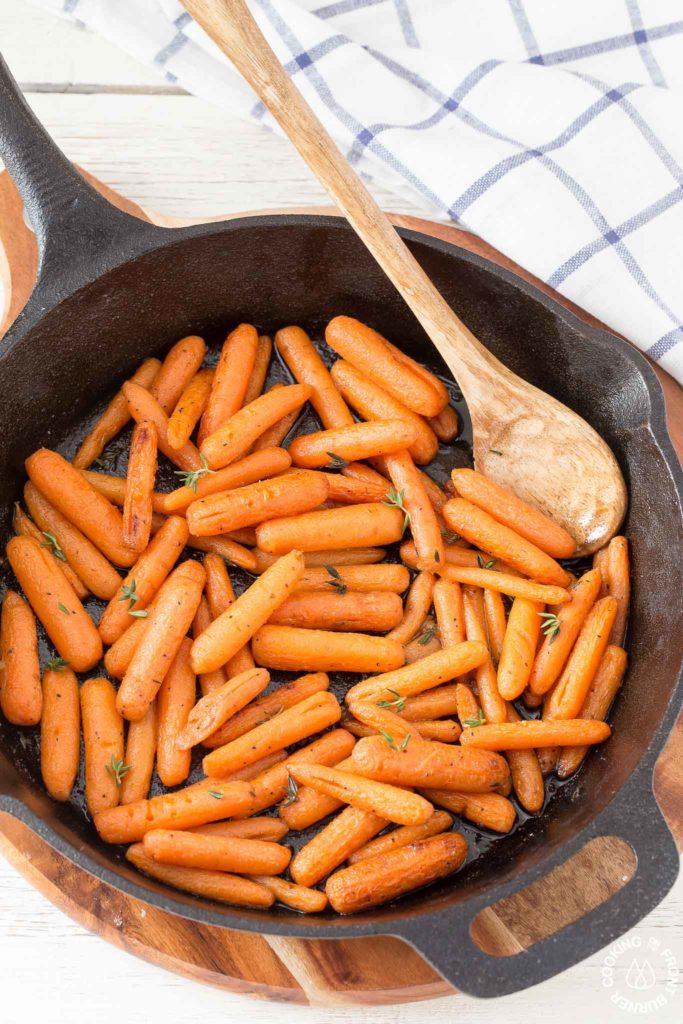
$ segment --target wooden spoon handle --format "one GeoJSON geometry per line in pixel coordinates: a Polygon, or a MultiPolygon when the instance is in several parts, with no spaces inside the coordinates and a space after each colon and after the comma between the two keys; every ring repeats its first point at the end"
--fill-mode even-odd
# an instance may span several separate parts
{"type": "Polygon", "coordinates": [[[274,116],[285,133],[334,200],[415,315],[465,390],[468,383],[481,383],[481,375],[499,374],[502,366],[479,342],[454,313],[422,269],[289,78],[257,25],[243,0],[182,0],[186,9],[223,51],[274,116]]]}

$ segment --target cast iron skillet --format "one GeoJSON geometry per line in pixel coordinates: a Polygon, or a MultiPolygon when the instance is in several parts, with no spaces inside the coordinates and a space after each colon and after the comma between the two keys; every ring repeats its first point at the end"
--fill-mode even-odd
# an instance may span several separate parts
{"type": "MultiPolygon", "coordinates": [[[[91,824],[70,805],[58,805],[45,795],[29,739],[0,722],[0,809],[14,815],[80,867],[129,894],[187,919],[238,929],[315,939],[391,934],[407,940],[457,988],[478,996],[499,996],[547,979],[614,940],[656,906],[672,886],[679,867],[677,849],[652,795],[652,769],[680,708],[683,625],[681,553],[683,476],[666,432],[662,391],[647,361],[619,339],[588,327],[517,277],[459,248],[404,230],[403,236],[437,286],[482,341],[512,369],[578,411],[606,438],[618,457],[632,496],[627,525],[634,567],[629,676],[613,713],[614,737],[591,755],[579,776],[554,794],[540,819],[529,819],[501,843],[471,834],[475,856],[457,876],[389,906],[351,918],[328,915],[305,918],[281,907],[264,912],[228,908],[170,890],[132,871],[116,849],[100,843],[91,824]],[[574,924],[516,956],[496,959],[479,950],[470,937],[470,924],[480,909],[536,880],[599,835],[620,835],[633,846],[639,862],[633,879],[618,894],[574,924]]],[[[107,204],[71,167],[34,118],[0,60],[0,146],[39,240],[40,268],[34,293],[2,343],[0,354],[0,530],[4,536],[24,474],[23,459],[39,445],[52,446],[144,358],[190,332],[217,339],[227,326],[247,319],[266,331],[297,322],[318,335],[326,320],[342,312],[366,320],[436,370],[446,372],[412,316],[345,221],[307,216],[248,217],[223,223],[166,230],[135,220],[107,204]]]]}

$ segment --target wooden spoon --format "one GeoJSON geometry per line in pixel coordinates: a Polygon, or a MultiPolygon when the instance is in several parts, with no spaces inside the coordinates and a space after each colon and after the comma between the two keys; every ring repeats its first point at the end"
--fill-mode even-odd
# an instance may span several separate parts
{"type": "Polygon", "coordinates": [[[570,532],[577,542],[577,554],[588,554],[603,546],[616,532],[626,511],[626,489],[622,475],[610,448],[583,419],[556,400],[517,376],[486,350],[446,303],[290,80],[242,0],[183,0],[184,5],[256,92],[326,189],[406,302],[454,374],[466,400],[472,420],[475,467],[549,515],[570,532]]]}

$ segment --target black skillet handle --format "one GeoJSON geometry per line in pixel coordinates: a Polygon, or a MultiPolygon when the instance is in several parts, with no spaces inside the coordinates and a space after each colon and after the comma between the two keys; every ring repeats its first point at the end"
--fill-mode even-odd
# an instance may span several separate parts
{"type": "Polygon", "coordinates": [[[37,292],[47,289],[58,296],[60,281],[68,280],[77,285],[79,268],[88,268],[92,277],[93,266],[107,268],[107,253],[117,250],[124,258],[140,249],[140,240],[157,235],[161,230],[115,208],[85,181],[59,149],[32,112],[0,54],[0,154],[20,194],[37,240],[39,258],[37,292]]]}
{"type": "MultiPolygon", "coordinates": [[[[474,900],[444,913],[438,923],[421,928],[419,918],[395,932],[408,941],[457,989],[471,995],[486,998],[498,997],[528,988],[551,978],[609,945],[636,925],[662,901],[676,880],[680,866],[679,854],[672,835],[652,794],[651,775],[643,781],[642,777],[627,785],[590,827],[588,834],[559,854],[550,867],[561,864],[591,839],[600,836],[617,836],[627,841],[635,852],[637,863],[633,877],[625,886],[596,908],[551,936],[512,956],[493,956],[481,950],[471,937],[471,925],[478,912],[490,904],[487,899],[474,900]]],[[[510,895],[536,879],[527,876],[514,883],[496,897],[510,895]]]]}

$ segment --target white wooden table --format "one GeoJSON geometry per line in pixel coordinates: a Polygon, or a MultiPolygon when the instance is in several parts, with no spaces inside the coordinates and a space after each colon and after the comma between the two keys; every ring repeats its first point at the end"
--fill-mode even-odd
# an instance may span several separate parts
{"type": "MultiPolygon", "coordinates": [[[[303,1014],[311,1024],[326,1022],[440,1024],[454,1019],[475,1023],[536,1024],[552,1016],[553,1024],[575,1024],[576,1020],[609,1024],[627,1020],[630,1012],[609,1002],[615,988],[639,999],[644,995],[624,985],[632,959],[650,959],[658,981],[644,996],[666,1001],[651,1017],[667,1024],[683,1019],[683,993],[670,997],[666,990],[661,950],[670,949],[683,971],[683,877],[665,902],[626,939],[643,945],[620,954],[611,974],[603,952],[538,988],[494,1002],[479,1002],[463,996],[397,1007],[310,1009],[265,1003],[203,987],[142,962],[92,936],[53,908],[4,862],[0,860],[0,1021],[4,1024],[26,1024],[34,1019],[46,1024],[154,1024],[158,1021],[215,1024],[228,1018],[236,1024],[271,1022],[298,1024],[303,1014]],[[648,940],[660,943],[657,951],[646,951],[648,940]]],[[[287,142],[223,113],[167,84],[156,72],[143,68],[104,41],[45,15],[20,0],[0,0],[0,48],[38,115],[67,155],[123,194],[160,212],[195,217],[273,207],[325,204],[325,194],[287,142]]],[[[381,189],[374,193],[385,208],[407,213],[424,213],[413,204],[381,189]]]]}

